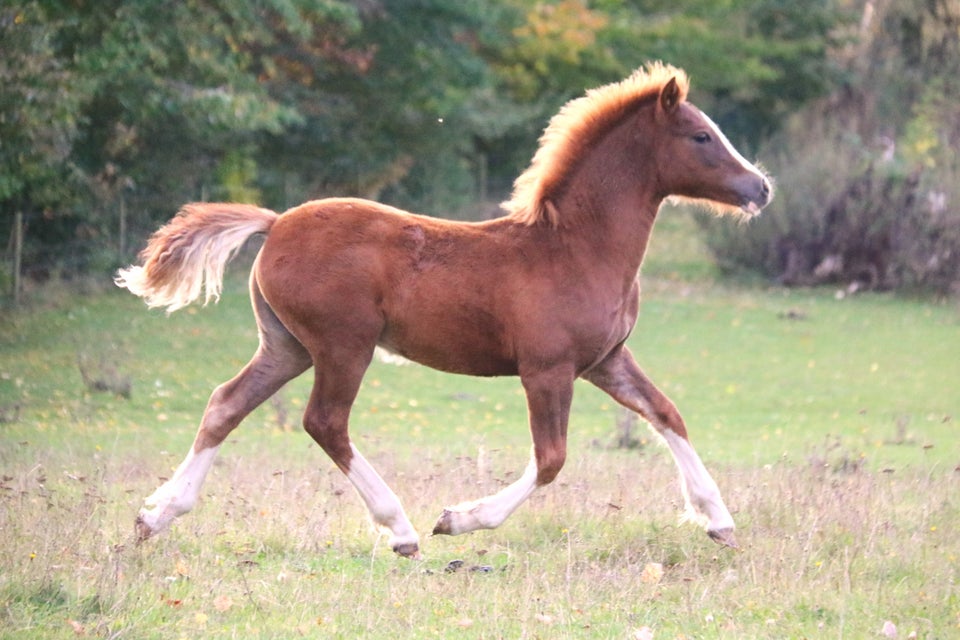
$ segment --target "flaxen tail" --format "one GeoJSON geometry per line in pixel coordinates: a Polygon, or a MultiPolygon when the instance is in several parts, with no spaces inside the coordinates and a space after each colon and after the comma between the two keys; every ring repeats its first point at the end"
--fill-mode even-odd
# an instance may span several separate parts
{"type": "Polygon", "coordinates": [[[172,220],[153,234],[147,246],[140,254],[141,265],[119,270],[115,283],[144,298],[149,307],[165,307],[171,312],[188,305],[199,297],[203,288],[205,295],[205,303],[219,298],[225,265],[251,235],[268,232],[279,216],[275,212],[250,205],[217,203],[195,203],[184,206],[172,220]]]}

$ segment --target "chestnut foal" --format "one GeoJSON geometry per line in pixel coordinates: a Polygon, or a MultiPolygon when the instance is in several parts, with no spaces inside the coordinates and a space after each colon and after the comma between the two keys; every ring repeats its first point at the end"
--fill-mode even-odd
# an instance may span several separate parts
{"type": "Polygon", "coordinates": [[[376,524],[389,530],[391,548],[402,556],[419,557],[419,537],[396,496],[350,440],[347,429],[350,410],[376,346],[442,371],[480,376],[518,375],[527,396],[533,447],[530,463],[519,479],[495,494],[444,509],[432,532],[452,535],[498,526],[538,488],[554,480],[565,461],[568,417],[576,378],[586,379],[647,420],[666,442],[676,462],[689,515],[702,523],[713,540],[734,547],[734,522],[715,483],[688,440],[686,427],[674,404],[644,375],[625,344],[637,318],[640,290],[637,277],[659,206],[669,195],[700,201],[720,212],[752,217],[773,197],[769,179],[734,149],[714,123],[686,100],[688,81],[684,71],[658,63],[569,102],[549,123],[530,167],[518,178],[504,218],[480,223],[454,222],[419,216],[366,200],[339,198],[308,202],[281,214],[246,204],[191,203],[152,237],[141,256],[143,264],[120,271],[116,282],[156,306],[178,309],[205,293],[206,301],[218,297],[225,263],[250,235],[267,235],[249,277],[260,342],[257,352],[239,374],[213,391],[191,450],[171,478],[146,500],[137,520],[138,536],[146,539],[192,508],[221,443],[242,419],[290,380],[312,367],[315,383],[303,419],[304,427],[352,482],[376,524]]]}

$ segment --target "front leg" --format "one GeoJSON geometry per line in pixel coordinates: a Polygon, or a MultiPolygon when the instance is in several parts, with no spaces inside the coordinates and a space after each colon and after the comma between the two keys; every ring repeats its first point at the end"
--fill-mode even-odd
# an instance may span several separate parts
{"type": "Polygon", "coordinates": [[[526,500],[530,497],[537,487],[537,466],[536,459],[533,454],[524,472],[519,479],[495,494],[486,497],[445,508],[434,526],[433,534],[457,535],[480,529],[492,529],[497,527],[526,500]]]}
{"type": "Polygon", "coordinates": [[[709,536],[718,543],[734,548],[738,547],[733,534],[735,528],[733,520],[720,494],[719,488],[704,466],[688,439],[685,424],[673,403],[645,376],[626,347],[622,346],[607,357],[603,362],[583,376],[623,405],[641,415],[664,439],[671,451],[681,476],[681,487],[687,508],[686,513],[688,518],[704,525],[709,536]]]}
{"type": "Polygon", "coordinates": [[[175,518],[191,510],[198,499],[200,489],[217,453],[219,446],[212,446],[198,452],[192,447],[187,456],[178,467],[173,476],[147,498],[137,517],[135,525],[138,542],[167,529],[175,518]]]}
{"type": "Polygon", "coordinates": [[[566,452],[566,431],[573,391],[573,366],[561,366],[549,370],[520,374],[527,395],[530,426],[533,439],[533,450],[530,461],[521,477],[498,493],[476,500],[445,508],[434,528],[433,534],[456,535],[480,529],[496,528],[540,487],[549,483],[555,478],[564,464],[566,452]]]}

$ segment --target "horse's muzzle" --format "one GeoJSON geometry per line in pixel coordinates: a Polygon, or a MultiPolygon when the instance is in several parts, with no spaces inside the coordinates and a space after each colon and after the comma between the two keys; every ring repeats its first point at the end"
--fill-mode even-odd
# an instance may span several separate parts
{"type": "Polygon", "coordinates": [[[765,176],[751,176],[751,183],[744,191],[744,195],[741,205],[741,210],[750,217],[755,216],[759,214],[764,207],[768,205],[773,198],[773,186],[771,180],[765,176]]]}

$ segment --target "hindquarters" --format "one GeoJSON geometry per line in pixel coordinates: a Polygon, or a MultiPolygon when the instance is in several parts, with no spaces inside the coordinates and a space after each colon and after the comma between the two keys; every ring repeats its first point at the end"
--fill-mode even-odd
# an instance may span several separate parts
{"type": "Polygon", "coordinates": [[[384,280],[380,252],[374,240],[384,234],[376,219],[351,216],[351,207],[336,206],[336,201],[318,201],[305,204],[285,213],[274,226],[260,251],[252,274],[266,302],[282,323],[310,353],[314,360],[330,357],[331,351],[352,350],[372,353],[384,322],[378,306],[388,285],[384,280]]]}

